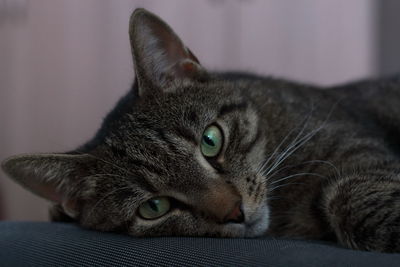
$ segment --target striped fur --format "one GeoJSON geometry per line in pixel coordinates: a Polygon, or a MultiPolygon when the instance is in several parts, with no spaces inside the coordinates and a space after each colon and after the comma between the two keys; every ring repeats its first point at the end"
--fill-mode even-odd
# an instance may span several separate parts
{"type": "Polygon", "coordinates": [[[110,113],[94,138],[74,151],[64,154],[30,155],[13,157],[2,164],[5,171],[18,182],[35,193],[56,203],[51,212],[53,220],[76,221],[84,227],[105,231],[117,231],[136,236],[206,236],[247,237],[269,235],[282,237],[330,240],[353,249],[400,252],[400,77],[374,81],[359,82],[338,87],[323,88],[282,80],[241,73],[207,73],[195,57],[163,21],[144,10],[136,10],[131,19],[131,39],[137,79],[132,88],[110,113]],[[201,153],[199,146],[203,131],[210,125],[219,125],[225,140],[221,153],[217,158],[207,159],[201,153]],[[136,212],[141,203],[155,196],[169,196],[173,207],[166,215],[154,220],[142,219],[136,212]],[[221,223],[217,218],[238,198],[242,204],[244,223],[221,223]]]}

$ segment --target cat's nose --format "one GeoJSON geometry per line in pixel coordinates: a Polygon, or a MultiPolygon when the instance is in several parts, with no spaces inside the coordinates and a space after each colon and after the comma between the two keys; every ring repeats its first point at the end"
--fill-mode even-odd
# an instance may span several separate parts
{"type": "Polygon", "coordinates": [[[241,206],[241,202],[237,202],[233,209],[230,211],[228,213],[223,220],[223,223],[240,223],[244,222],[244,217],[243,212],[241,206]]]}
{"type": "Polygon", "coordinates": [[[229,184],[220,181],[216,181],[210,185],[205,194],[201,191],[198,192],[203,193],[199,198],[196,206],[200,212],[200,214],[204,214],[204,217],[215,221],[218,223],[240,223],[244,222],[244,216],[243,212],[241,208],[242,204],[242,199],[239,193],[235,187],[229,184]]]}

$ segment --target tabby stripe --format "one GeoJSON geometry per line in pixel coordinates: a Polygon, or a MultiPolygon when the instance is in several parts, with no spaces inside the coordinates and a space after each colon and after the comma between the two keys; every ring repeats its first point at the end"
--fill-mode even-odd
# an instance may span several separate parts
{"type": "Polygon", "coordinates": [[[161,175],[165,174],[164,173],[163,169],[146,161],[139,159],[130,159],[130,163],[134,163],[133,164],[138,166],[139,167],[143,167],[147,169],[149,171],[160,176],[161,175]]]}
{"type": "Polygon", "coordinates": [[[223,168],[218,162],[211,160],[209,160],[209,162],[213,167],[219,174],[226,174],[226,172],[223,168]]]}
{"type": "Polygon", "coordinates": [[[384,201],[384,205],[387,206],[391,205],[389,206],[391,206],[398,201],[397,199],[389,198],[388,198],[384,201]]]}
{"type": "Polygon", "coordinates": [[[382,192],[378,190],[374,190],[372,191],[371,191],[365,195],[364,196],[365,199],[369,198],[376,194],[380,194],[382,192]]]}
{"type": "Polygon", "coordinates": [[[125,158],[127,155],[126,150],[124,150],[114,146],[112,146],[111,149],[114,155],[115,155],[121,158],[125,158]]]}
{"type": "Polygon", "coordinates": [[[368,207],[366,208],[371,207],[379,205],[380,202],[381,204],[381,202],[379,198],[377,199],[369,199],[362,202],[363,205],[362,206],[363,208],[368,207]]]}
{"type": "Polygon", "coordinates": [[[241,140],[240,136],[238,136],[239,134],[239,123],[237,119],[236,118],[233,122],[232,129],[231,127],[230,139],[231,143],[230,141],[231,145],[235,139],[236,136],[236,139],[241,140]]]}
{"type": "Polygon", "coordinates": [[[198,141],[195,134],[190,130],[186,128],[179,128],[178,127],[174,129],[175,134],[194,144],[196,146],[198,145],[198,141]]]}
{"type": "Polygon", "coordinates": [[[228,113],[230,113],[239,110],[243,110],[247,108],[247,103],[245,102],[242,102],[238,103],[226,104],[221,107],[219,111],[219,116],[222,116],[228,113]]]}
{"type": "MultiPolygon", "coordinates": [[[[373,190],[373,191],[367,193],[360,198],[353,200],[352,203],[355,206],[364,208],[367,207],[367,208],[373,205],[377,205],[379,203],[378,200],[380,200],[382,197],[382,191],[377,190],[373,190]]],[[[351,188],[355,186],[351,183],[348,186],[351,188]]]]}
{"type": "Polygon", "coordinates": [[[242,151],[243,154],[245,154],[249,153],[255,144],[257,143],[261,136],[261,130],[258,126],[256,136],[250,141],[242,151]]]}
{"type": "MultiPolygon", "coordinates": [[[[365,205],[364,207],[373,209],[365,215],[354,227],[354,229],[358,229],[364,225],[367,220],[368,219],[370,219],[372,221],[373,218],[371,217],[375,217],[377,213],[378,213],[382,212],[382,208],[383,209],[388,206],[388,205],[393,203],[393,200],[389,199],[388,199],[379,205],[365,205]]],[[[381,226],[376,222],[373,224],[377,227],[381,226]]],[[[380,200],[374,200],[375,203],[379,201],[380,200]]],[[[387,217],[383,217],[386,218],[387,220],[387,217]]]]}
{"type": "Polygon", "coordinates": [[[170,140],[169,139],[165,134],[163,130],[159,128],[157,128],[153,130],[155,130],[159,138],[160,139],[165,143],[166,143],[168,147],[171,152],[175,152],[176,153],[180,151],[176,148],[174,143],[170,140]]]}
{"type": "Polygon", "coordinates": [[[400,191],[395,191],[391,193],[390,196],[392,198],[400,198],[400,191]]]}
{"type": "Polygon", "coordinates": [[[187,119],[195,125],[198,124],[199,120],[199,118],[195,110],[190,110],[187,114],[187,119]]]}
{"type": "Polygon", "coordinates": [[[381,208],[384,206],[382,205],[381,205],[377,207],[373,207],[373,209],[369,212],[356,223],[353,228],[356,230],[359,229],[364,226],[367,220],[372,220],[372,217],[376,215],[379,211],[378,212],[377,208],[381,208]]]}
{"type": "Polygon", "coordinates": [[[138,196],[138,192],[136,192],[131,189],[124,189],[122,190],[117,190],[118,194],[115,195],[115,198],[119,200],[119,202],[121,202],[125,201],[129,198],[137,198],[138,196]]]}
{"type": "Polygon", "coordinates": [[[144,174],[141,178],[143,179],[136,179],[135,182],[136,183],[142,188],[148,192],[153,193],[159,192],[158,191],[149,181],[145,175],[144,174]]]}
{"type": "Polygon", "coordinates": [[[392,213],[392,211],[388,210],[390,211],[388,211],[382,215],[381,215],[382,217],[383,218],[373,224],[377,227],[382,226],[383,226],[383,225],[386,220],[386,223],[388,219],[392,213]]]}

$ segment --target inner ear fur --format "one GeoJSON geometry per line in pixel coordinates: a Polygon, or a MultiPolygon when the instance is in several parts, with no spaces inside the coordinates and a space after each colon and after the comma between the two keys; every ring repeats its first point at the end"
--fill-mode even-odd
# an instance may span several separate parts
{"type": "Polygon", "coordinates": [[[207,74],[204,68],[200,65],[199,61],[193,53],[185,46],[181,40],[167,24],[155,15],[143,9],[136,9],[133,13],[130,19],[129,32],[132,51],[132,55],[136,73],[137,80],[139,84],[139,96],[148,91],[161,91],[168,90],[171,84],[177,82],[185,80],[198,81],[202,81],[207,78],[207,74]]]}

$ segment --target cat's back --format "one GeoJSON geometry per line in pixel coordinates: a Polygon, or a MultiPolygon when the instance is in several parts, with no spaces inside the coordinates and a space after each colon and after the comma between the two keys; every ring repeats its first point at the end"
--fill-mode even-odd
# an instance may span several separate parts
{"type": "Polygon", "coordinates": [[[352,118],[355,122],[368,128],[371,132],[375,132],[382,136],[385,142],[400,155],[400,75],[396,75],[391,77],[376,80],[364,81],[354,83],[336,87],[330,89],[337,97],[341,99],[341,105],[352,118]]]}
{"type": "Polygon", "coordinates": [[[371,120],[377,120],[383,123],[389,123],[400,127],[400,75],[399,75],[377,80],[363,81],[331,88],[330,90],[342,100],[344,106],[356,113],[363,114],[369,116],[371,120]]]}

